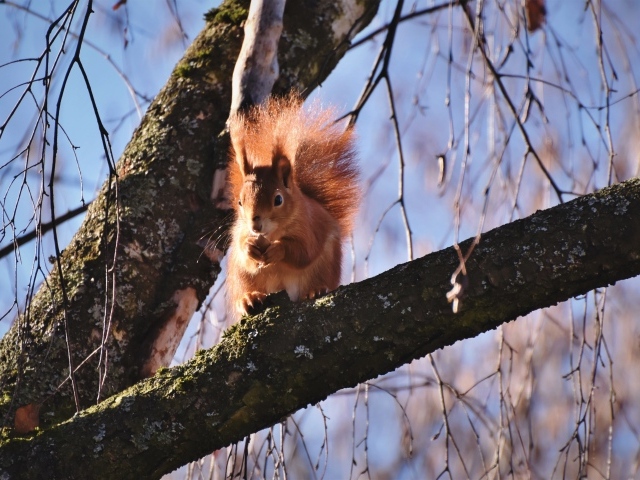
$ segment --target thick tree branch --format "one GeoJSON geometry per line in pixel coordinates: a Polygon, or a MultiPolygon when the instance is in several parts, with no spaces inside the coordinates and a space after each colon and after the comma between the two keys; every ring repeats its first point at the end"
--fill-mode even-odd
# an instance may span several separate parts
{"type": "Polygon", "coordinates": [[[453,314],[445,298],[451,275],[460,262],[453,247],[399,266],[378,276],[340,289],[315,301],[292,305],[282,293],[273,306],[233,327],[217,347],[199,353],[194,360],[180,367],[165,370],[71,419],[31,438],[10,440],[0,447],[0,474],[5,478],[37,478],[44,470],[57,478],[95,478],[98,471],[102,478],[154,478],[272,424],[298,409],[322,400],[331,393],[385,373],[437,349],[494,328],[527,313],[640,274],[640,179],[634,179],[487,232],[467,263],[468,289],[458,314],[453,314]]]}
{"type": "MultiPolygon", "coordinates": [[[[247,16],[248,0],[228,0],[207,15],[209,21],[176,67],[168,82],[151,105],[117,165],[118,185],[105,185],[91,206],[79,231],[61,256],[61,270],[68,302],[63,299],[59,273],[52,274],[29,304],[26,315],[19,318],[0,342],[0,417],[5,425],[12,425],[16,409],[24,405],[40,409],[40,426],[53,425],[75,412],[70,396],[67,348],[63,318],[68,320],[73,364],[80,365],[76,377],[82,407],[96,403],[97,392],[103,391],[98,401],[127,387],[169,362],[178,342],[166,342],[181,337],[189,319],[215,281],[224,244],[224,224],[228,216],[217,190],[212,190],[214,172],[225,168],[228,145],[216,142],[216,135],[223,130],[231,102],[230,80],[242,39],[242,25],[247,16]],[[211,237],[211,248],[203,256],[202,239],[211,237]]],[[[283,36],[280,42],[280,76],[274,90],[282,94],[293,87],[310,90],[326,77],[345,50],[342,46],[374,16],[379,0],[318,2],[294,1],[285,11],[283,36]]]]}

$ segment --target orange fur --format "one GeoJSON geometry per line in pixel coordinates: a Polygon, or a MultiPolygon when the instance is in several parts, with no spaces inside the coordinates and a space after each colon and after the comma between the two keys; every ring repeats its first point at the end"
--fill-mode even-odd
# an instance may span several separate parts
{"type": "Polygon", "coordinates": [[[241,315],[262,301],[266,295],[285,289],[293,301],[317,296],[338,287],[340,281],[343,239],[350,233],[359,202],[358,171],[356,165],[352,129],[344,130],[332,122],[335,112],[314,107],[307,111],[302,108],[302,101],[296,94],[284,98],[268,100],[266,104],[252,109],[248,114],[235,116],[229,120],[232,144],[229,177],[232,203],[236,212],[236,220],[232,229],[232,243],[229,259],[228,294],[232,309],[241,315]]]}

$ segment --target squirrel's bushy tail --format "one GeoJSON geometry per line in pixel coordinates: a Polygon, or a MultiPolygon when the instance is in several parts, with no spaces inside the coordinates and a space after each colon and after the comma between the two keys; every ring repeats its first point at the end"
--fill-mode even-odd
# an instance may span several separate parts
{"type": "Polygon", "coordinates": [[[230,129],[234,151],[246,157],[252,166],[270,165],[275,155],[284,155],[291,163],[295,183],[304,194],[320,203],[338,223],[343,237],[350,233],[360,199],[359,176],[354,146],[354,134],[350,127],[346,130],[334,122],[335,110],[323,109],[316,102],[307,108],[303,107],[301,98],[295,93],[282,98],[271,98],[263,105],[255,107],[244,115],[238,115],[230,119],[230,129]]]}

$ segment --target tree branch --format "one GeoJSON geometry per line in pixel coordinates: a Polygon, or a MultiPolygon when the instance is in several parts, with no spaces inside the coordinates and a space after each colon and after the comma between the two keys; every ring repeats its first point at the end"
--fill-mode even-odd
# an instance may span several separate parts
{"type": "MultiPolygon", "coordinates": [[[[248,0],[228,0],[207,15],[208,23],[179,62],[163,90],[156,96],[117,164],[117,188],[110,178],[89,208],[83,224],[59,258],[59,268],[52,273],[7,334],[0,341],[0,416],[6,425],[13,425],[15,410],[22,406],[40,407],[40,427],[56,424],[75,413],[69,379],[67,347],[73,358],[82,409],[129,386],[169,362],[178,342],[184,331],[191,315],[205,298],[220,269],[228,211],[213,181],[216,172],[225,170],[228,145],[216,141],[216,135],[224,129],[231,102],[230,80],[242,38],[242,25],[247,16],[248,0]],[[218,232],[207,255],[202,255],[202,241],[214,231],[218,232]],[[72,334],[67,344],[65,333],[67,323],[72,334]]],[[[346,49],[340,47],[371,20],[380,0],[316,2],[307,0],[295,2],[285,11],[280,74],[274,93],[288,92],[292,87],[312,89],[326,77],[346,49]]]]}
{"type": "Polygon", "coordinates": [[[231,115],[245,109],[252,105],[261,103],[268,97],[279,74],[278,55],[278,44],[282,31],[283,25],[282,21],[286,0],[252,0],[244,30],[245,34],[241,50],[233,73],[231,115]]]}
{"type": "Polygon", "coordinates": [[[14,242],[8,244],[0,249],[0,259],[8,255],[19,247],[38,237],[39,235],[43,235],[57,226],[85,212],[91,203],[90,201],[73,209],[60,216],[56,216],[54,220],[41,224],[38,229],[34,229],[27,233],[16,238],[14,242]]]}
{"type": "MultiPolygon", "coordinates": [[[[445,298],[451,275],[460,263],[453,247],[398,266],[374,278],[345,287],[317,300],[292,305],[282,292],[265,311],[232,327],[218,347],[202,352],[184,366],[164,370],[66,422],[41,432],[31,440],[13,439],[0,446],[0,474],[13,478],[36,478],[44,471],[54,478],[95,478],[98,471],[102,478],[154,478],[272,424],[304,406],[318,402],[331,393],[388,372],[412,360],[460,340],[474,336],[530,312],[640,274],[640,179],[631,180],[487,232],[466,263],[469,282],[459,313],[453,314],[445,298]]],[[[463,251],[472,240],[459,244],[463,251]]]]}

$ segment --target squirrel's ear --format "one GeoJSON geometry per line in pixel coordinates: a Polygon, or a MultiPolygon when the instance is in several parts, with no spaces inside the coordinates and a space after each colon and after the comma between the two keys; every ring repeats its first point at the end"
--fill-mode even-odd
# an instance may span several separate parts
{"type": "Polygon", "coordinates": [[[237,114],[230,117],[228,121],[228,125],[231,143],[231,150],[235,161],[238,165],[243,176],[245,176],[251,172],[251,166],[248,160],[246,149],[246,141],[245,134],[247,127],[244,118],[240,115],[237,114]]]}
{"type": "Polygon", "coordinates": [[[249,163],[244,145],[239,149],[234,145],[235,159],[238,164],[243,175],[246,176],[251,171],[251,167],[249,163]]]}
{"type": "Polygon", "coordinates": [[[273,164],[273,168],[275,169],[278,176],[282,181],[285,187],[289,189],[289,182],[291,171],[291,165],[288,159],[285,156],[279,155],[274,157],[273,164]]]}

